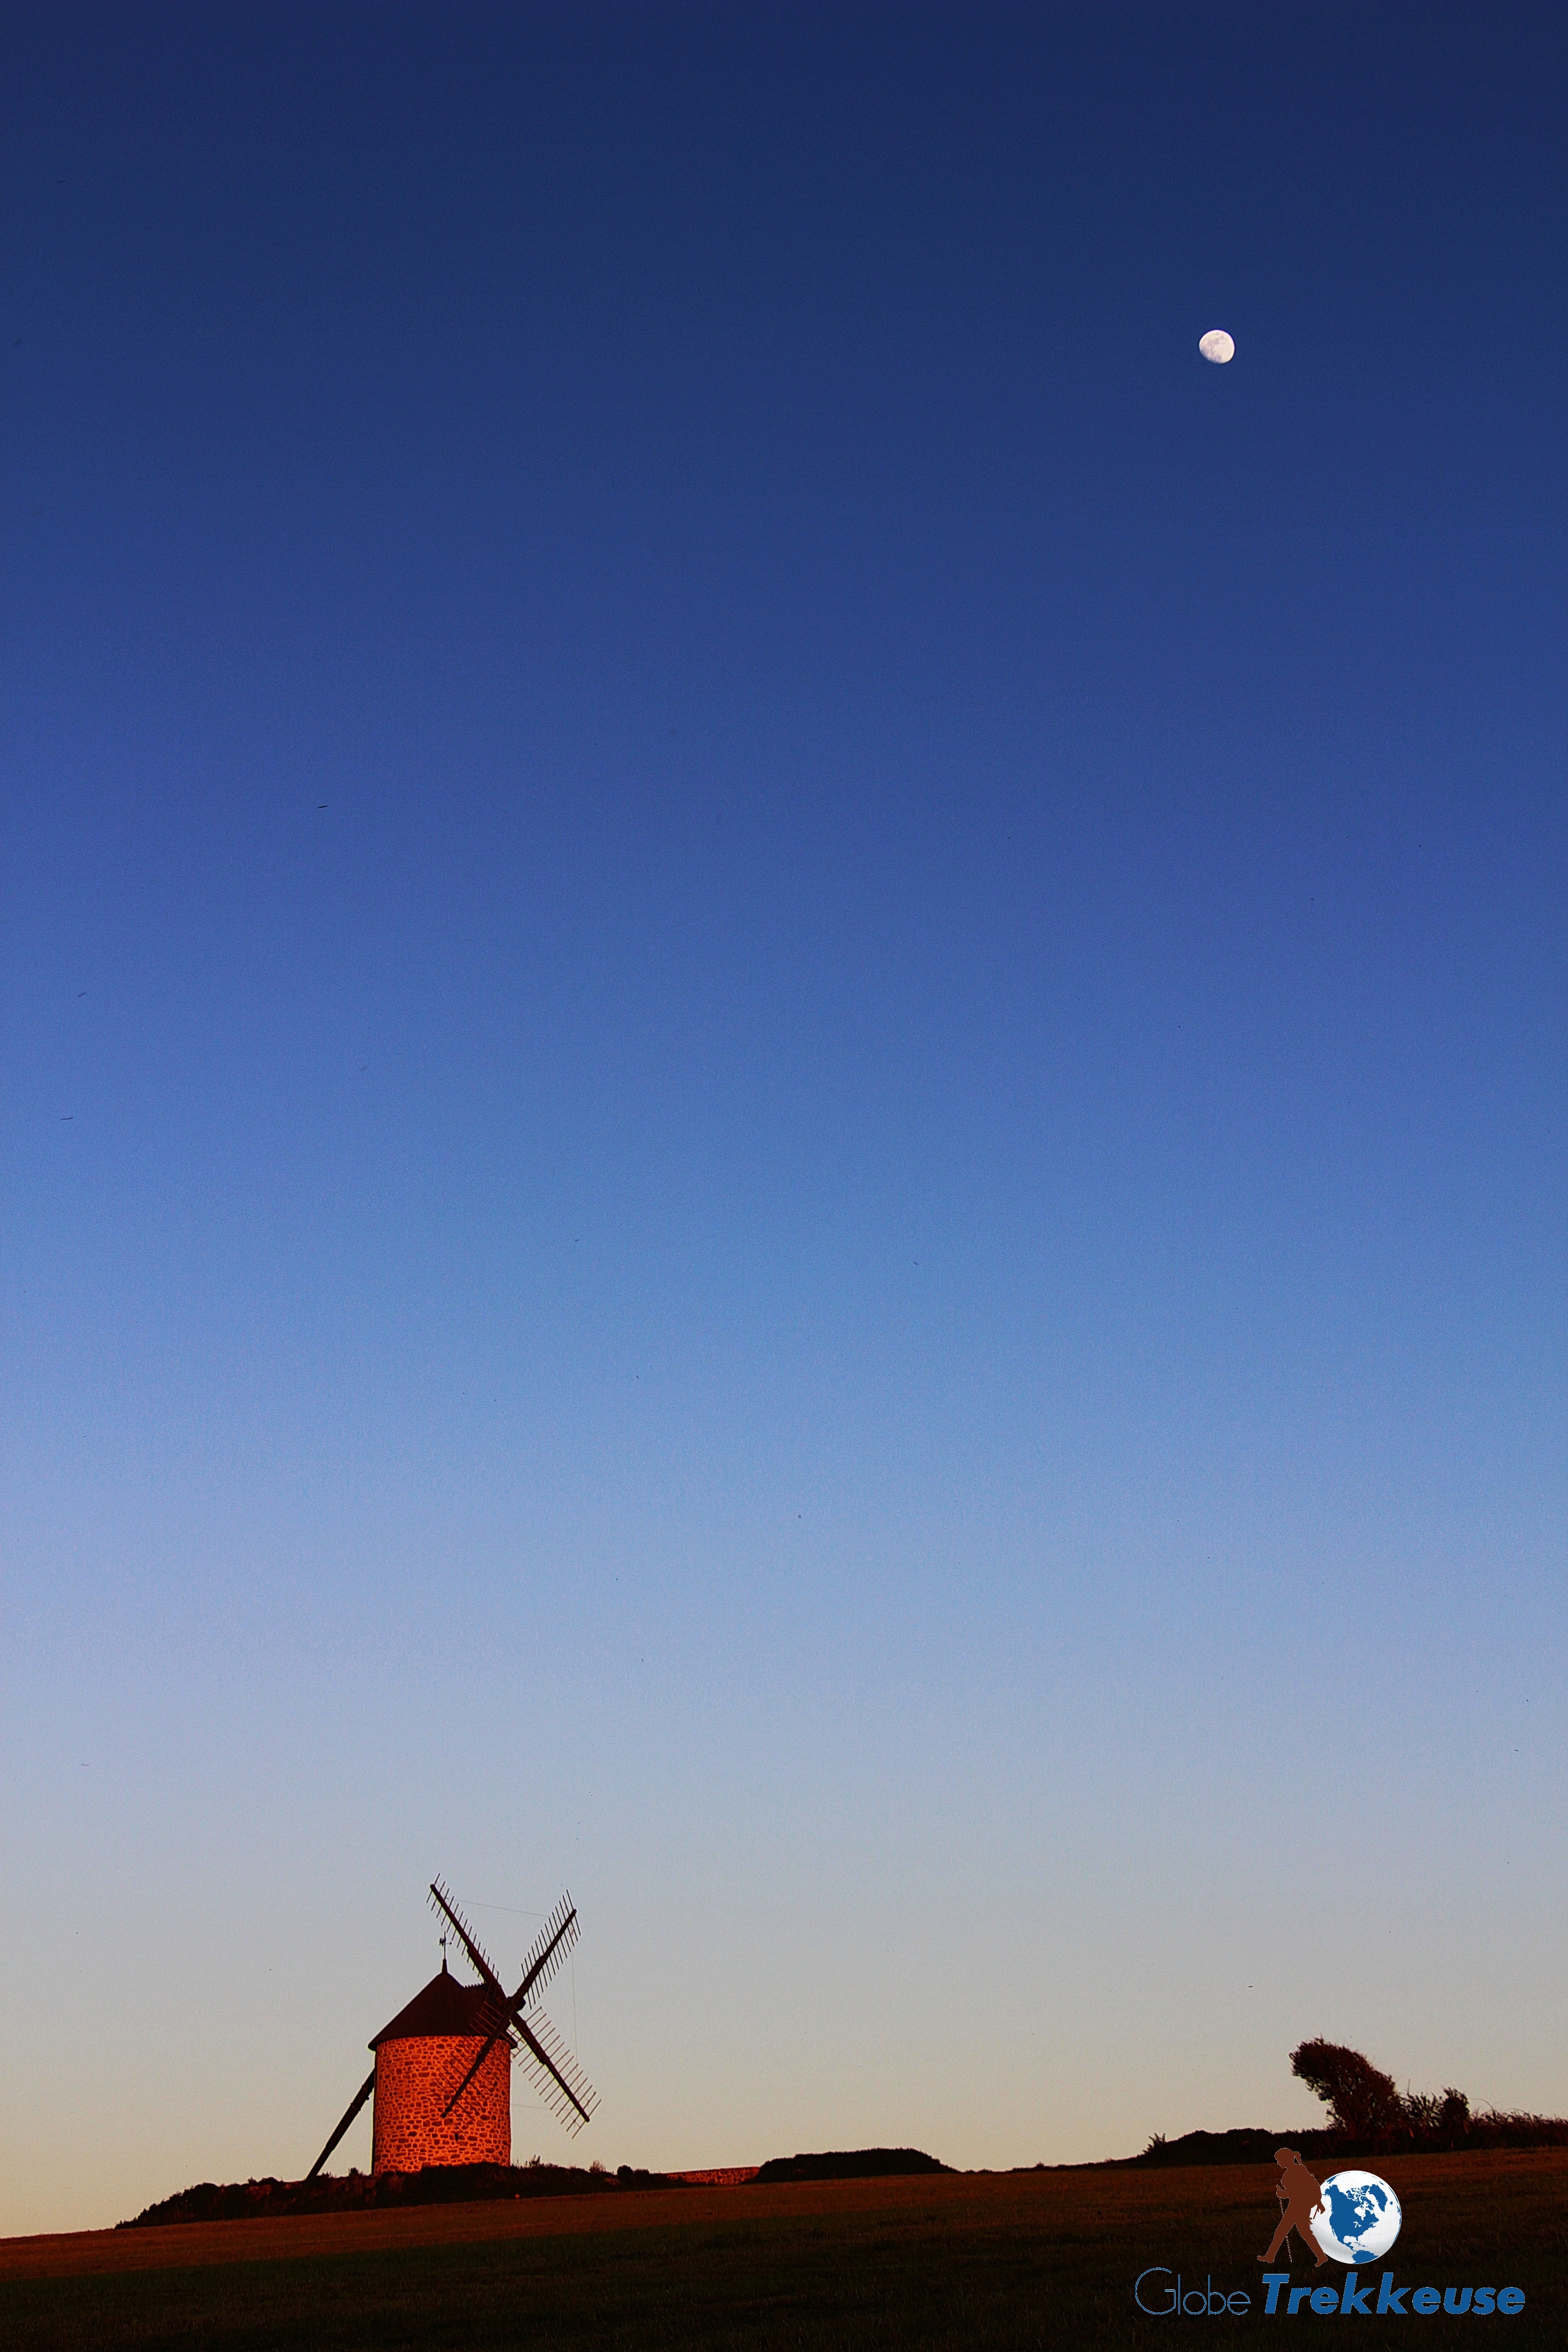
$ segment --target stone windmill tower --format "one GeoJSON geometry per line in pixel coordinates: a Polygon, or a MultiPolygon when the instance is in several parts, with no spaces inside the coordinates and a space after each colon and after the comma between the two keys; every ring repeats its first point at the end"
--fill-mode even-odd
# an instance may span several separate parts
{"type": "Polygon", "coordinates": [[[531,2005],[578,1938],[577,1914],[564,1896],[523,1962],[521,1982],[510,1996],[446,1890],[437,1881],[430,1888],[431,1904],[457,1937],[481,1981],[466,1984],[447,1972],[445,1952],[438,1974],[371,2041],[376,2062],[307,2177],[314,2179],[365,2103],[374,2095],[373,2171],[408,2172],[429,2165],[510,2164],[510,2093],[511,2056],[521,2053],[556,2116],[574,2136],[590,2117],[595,2099],[574,2056],[543,2012],[531,2005]]]}

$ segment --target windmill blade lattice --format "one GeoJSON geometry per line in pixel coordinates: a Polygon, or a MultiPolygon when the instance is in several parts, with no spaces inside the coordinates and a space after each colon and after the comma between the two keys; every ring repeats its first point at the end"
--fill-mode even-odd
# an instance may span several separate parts
{"type": "Polygon", "coordinates": [[[521,1981],[510,2006],[514,2011],[520,2003],[535,1999],[550,1981],[579,1937],[577,1916],[569,1895],[564,1895],[523,1960],[521,1981]]]}
{"type": "Polygon", "coordinates": [[[517,2019],[514,2026],[524,2045],[518,2053],[531,2071],[543,2103],[574,2137],[592,2115],[597,2097],[569,2046],[543,2013],[536,2013],[526,2021],[517,2019]]]}

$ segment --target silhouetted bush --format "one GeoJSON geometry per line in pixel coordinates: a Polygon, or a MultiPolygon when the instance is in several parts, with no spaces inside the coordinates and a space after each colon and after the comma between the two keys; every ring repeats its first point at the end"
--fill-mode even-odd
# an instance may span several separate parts
{"type": "Polygon", "coordinates": [[[1301,2043],[1291,2055],[1291,2070],[1330,2106],[1329,2147],[1346,2153],[1352,2145],[1363,2152],[1434,2152],[1568,2146],[1568,2119],[1490,2109],[1473,2115],[1467,2095],[1449,2084],[1439,2094],[1400,2094],[1392,2078],[1352,2049],[1316,2039],[1301,2043]]]}
{"type": "Polygon", "coordinates": [[[1374,2067],[1360,2052],[1316,2039],[1302,2042],[1291,2054],[1291,2069],[1330,2108],[1331,2128],[1358,2141],[1374,2139],[1406,2124],[1405,2105],[1392,2077],[1374,2067]]]}

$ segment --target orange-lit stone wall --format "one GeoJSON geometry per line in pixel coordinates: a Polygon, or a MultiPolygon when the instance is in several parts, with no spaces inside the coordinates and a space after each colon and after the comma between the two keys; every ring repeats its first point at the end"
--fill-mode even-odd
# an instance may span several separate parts
{"type": "Polygon", "coordinates": [[[442,2110],[483,2045],[479,2036],[403,2038],[381,2043],[376,2051],[373,2146],[373,2171],[415,2171],[425,2166],[485,2162],[510,2164],[510,2096],[511,2055],[505,2042],[497,2042],[450,2116],[443,2120],[442,2110]]]}

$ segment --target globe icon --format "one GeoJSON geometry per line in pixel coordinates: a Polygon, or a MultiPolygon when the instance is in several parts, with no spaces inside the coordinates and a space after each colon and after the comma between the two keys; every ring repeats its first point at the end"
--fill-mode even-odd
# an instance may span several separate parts
{"type": "Polygon", "coordinates": [[[1345,2265],[1357,2265],[1384,2258],[1393,2247],[1401,2229],[1402,2209],[1393,2188],[1377,2174],[1363,2170],[1346,2168],[1331,2176],[1321,2183],[1321,2203],[1311,2218],[1312,2235],[1322,2252],[1345,2265]]]}

